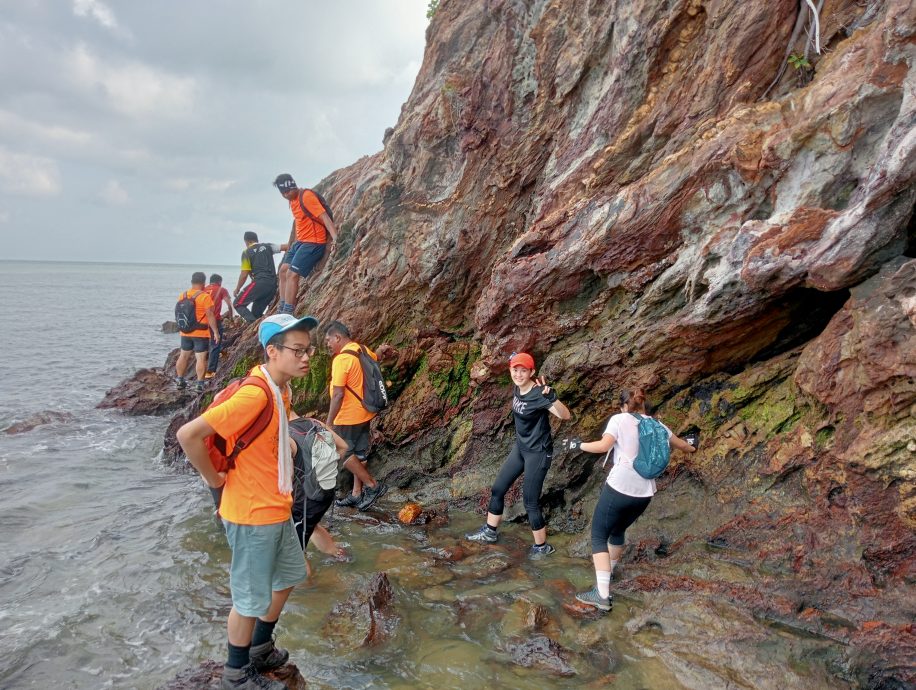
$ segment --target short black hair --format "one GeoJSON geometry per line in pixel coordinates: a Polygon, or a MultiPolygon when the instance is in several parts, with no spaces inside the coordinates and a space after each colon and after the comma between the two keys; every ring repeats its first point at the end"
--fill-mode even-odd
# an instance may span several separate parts
{"type": "Polygon", "coordinates": [[[222,284],[223,279],[221,275],[215,273],[210,276],[210,283],[213,284],[222,284]]]}
{"type": "Polygon", "coordinates": [[[311,329],[307,323],[302,322],[295,325],[287,330],[277,333],[268,340],[264,348],[271,345],[276,346],[284,345],[286,341],[286,336],[295,332],[305,332],[310,334],[311,329]]]}
{"type": "Polygon", "coordinates": [[[339,321],[336,320],[329,323],[326,330],[326,335],[330,336],[334,334],[340,335],[349,339],[352,338],[350,330],[346,325],[339,321]]]}
{"type": "Polygon", "coordinates": [[[259,241],[257,233],[253,231],[245,231],[243,238],[245,242],[252,242],[256,243],[259,241]]]}
{"type": "Polygon", "coordinates": [[[198,284],[203,285],[206,281],[206,274],[199,271],[192,274],[191,281],[192,285],[198,284]]]}

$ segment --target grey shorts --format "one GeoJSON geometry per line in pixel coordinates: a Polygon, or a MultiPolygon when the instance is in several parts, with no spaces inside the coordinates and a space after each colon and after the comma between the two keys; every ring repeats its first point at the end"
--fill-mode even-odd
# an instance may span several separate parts
{"type": "Polygon", "coordinates": [[[232,559],[230,569],[230,588],[233,606],[240,615],[248,617],[258,617],[266,614],[270,606],[273,592],[285,590],[302,582],[306,577],[305,561],[293,522],[291,518],[285,522],[268,525],[240,525],[223,520],[228,542],[232,551],[232,559]]]}

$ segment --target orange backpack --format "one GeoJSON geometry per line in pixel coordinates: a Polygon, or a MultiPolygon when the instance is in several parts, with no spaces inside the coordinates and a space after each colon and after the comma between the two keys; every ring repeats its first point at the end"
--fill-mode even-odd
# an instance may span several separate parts
{"type": "Polygon", "coordinates": [[[234,379],[222,390],[215,397],[207,409],[212,409],[228,400],[242,387],[246,385],[254,385],[262,389],[267,396],[268,403],[251,424],[239,435],[231,452],[227,454],[227,440],[216,433],[206,438],[205,444],[212,463],[217,472],[226,472],[235,468],[235,461],[239,453],[249,446],[269,425],[274,411],[273,392],[267,382],[257,376],[248,376],[243,378],[234,379]]]}

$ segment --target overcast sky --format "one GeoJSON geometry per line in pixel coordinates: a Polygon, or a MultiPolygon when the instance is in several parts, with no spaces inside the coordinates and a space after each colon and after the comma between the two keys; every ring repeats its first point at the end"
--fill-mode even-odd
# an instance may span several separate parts
{"type": "Polygon", "coordinates": [[[0,230],[2,258],[236,264],[243,230],[254,229],[266,240],[286,241],[291,221],[287,204],[270,184],[279,172],[291,172],[302,187],[315,184],[327,174],[381,148],[385,128],[394,125],[423,59],[428,0],[151,0],[0,0],[0,230]]]}

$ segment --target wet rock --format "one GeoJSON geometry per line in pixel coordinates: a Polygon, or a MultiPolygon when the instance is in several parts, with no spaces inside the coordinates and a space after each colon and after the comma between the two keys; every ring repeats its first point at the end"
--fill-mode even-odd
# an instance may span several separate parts
{"type": "Polygon", "coordinates": [[[108,391],[97,407],[101,409],[116,409],[130,416],[167,414],[176,410],[197,397],[190,389],[179,390],[176,386],[173,377],[162,369],[154,369],[140,369],[131,377],[108,391]]]}
{"type": "Polygon", "coordinates": [[[543,604],[533,602],[523,598],[520,598],[513,602],[500,623],[503,636],[507,638],[514,638],[521,637],[526,634],[537,633],[542,633],[553,639],[557,638],[560,633],[559,627],[552,617],[549,608],[543,604]]]}
{"type": "Polygon", "coordinates": [[[545,635],[537,634],[507,643],[504,650],[509,654],[511,662],[519,666],[532,669],[560,676],[572,676],[576,674],[576,670],[569,662],[573,653],[545,635]]]}
{"type": "Polygon", "coordinates": [[[376,559],[375,566],[377,570],[383,571],[401,587],[410,591],[414,591],[448,582],[454,578],[454,574],[447,568],[439,566],[433,559],[418,557],[417,552],[398,549],[387,548],[380,551],[376,559]]]}
{"type": "Polygon", "coordinates": [[[606,627],[600,624],[580,626],[576,635],[576,643],[579,648],[586,650],[581,654],[589,664],[603,674],[616,672],[621,665],[621,656],[614,648],[611,636],[606,627]]]}
{"type": "Polygon", "coordinates": [[[502,572],[512,567],[515,563],[509,555],[499,550],[489,550],[469,557],[452,567],[453,572],[459,577],[470,580],[479,580],[487,578],[502,572]]]}
{"type": "Polygon", "coordinates": [[[353,650],[362,647],[371,647],[381,645],[394,634],[399,620],[393,604],[393,591],[386,573],[377,573],[363,585],[352,592],[348,600],[336,604],[326,619],[323,630],[325,635],[331,638],[344,649],[353,650]]]}
{"type": "Polygon", "coordinates": [[[67,412],[49,411],[51,410],[36,413],[21,421],[13,424],[3,430],[3,433],[14,435],[24,433],[32,430],[40,426],[49,424],[71,422],[76,418],[73,414],[67,412]]]}
{"type": "Polygon", "coordinates": [[[447,525],[449,521],[447,507],[444,503],[437,506],[425,508],[418,503],[414,502],[409,502],[402,507],[398,514],[398,518],[401,523],[411,525],[416,525],[431,524],[436,527],[441,527],[447,525]]]}
{"type": "MultiPolygon", "coordinates": [[[[196,667],[179,672],[174,679],[159,687],[158,690],[219,690],[223,672],[223,664],[212,660],[206,660],[196,667]]],[[[268,678],[285,683],[289,690],[306,690],[307,685],[297,666],[293,663],[288,663],[274,671],[263,674],[268,678]]]]}
{"type": "Polygon", "coordinates": [[[167,321],[162,323],[161,329],[162,333],[171,334],[179,333],[177,323],[173,321],[167,321]]]}

